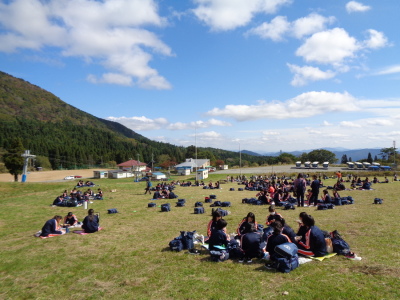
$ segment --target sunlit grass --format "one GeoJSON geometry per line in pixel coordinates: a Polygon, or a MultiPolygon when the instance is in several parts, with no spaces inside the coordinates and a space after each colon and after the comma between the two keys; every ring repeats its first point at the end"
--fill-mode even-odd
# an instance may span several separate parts
{"type": "MultiPolygon", "coordinates": [[[[180,230],[196,230],[204,235],[211,211],[209,205],[205,203],[206,215],[193,215],[194,203],[211,194],[216,194],[218,200],[232,201],[231,214],[226,217],[229,232],[234,232],[239,221],[250,211],[255,212],[257,221],[263,224],[267,215],[267,207],[242,204],[242,198],[255,196],[255,192],[239,192],[237,183],[222,184],[222,190],[204,190],[199,187],[177,187],[175,191],[178,196],[186,199],[186,207],[175,207],[176,200],[157,200],[157,206],[170,201],[172,208],[170,213],[161,213],[159,207],[148,209],[149,195],[144,195],[145,183],[135,183],[129,179],[113,180],[104,179],[94,181],[105,191],[105,201],[95,201],[89,206],[101,214],[102,231],[89,235],[70,234],[42,240],[32,236],[50,218],[56,214],[64,215],[69,211],[73,211],[81,221],[87,212],[81,207],[75,208],[50,207],[52,200],[65,189],[72,189],[64,183],[0,183],[1,201],[0,219],[1,259],[0,272],[1,278],[0,299],[66,299],[70,298],[95,299],[262,299],[280,296],[285,291],[289,292],[287,299],[400,299],[399,284],[400,266],[398,212],[398,197],[400,182],[373,185],[373,191],[344,191],[341,196],[351,195],[356,200],[354,205],[337,207],[333,210],[317,211],[313,208],[303,208],[314,216],[319,227],[329,231],[337,229],[354,250],[364,260],[356,262],[338,256],[322,262],[312,262],[301,266],[289,274],[275,273],[264,269],[262,262],[257,261],[250,265],[229,261],[222,263],[211,263],[207,254],[189,255],[184,251],[177,253],[168,251],[168,242],[179,234],[180,230]],[[372,205],[374,197],[384,198],[384,205],[372,205]],[[107,214],[108,208],[118,208],[119,214],[107,214]],[[236,191],[228,191],[233,186],[236,191]]],[[[292,227],[296,228],[295,221],[301,210],[280,211],[292,227]]],[[[210,179],[214,181],[226,177],[221,175],[212,175],[210,179]]],[[[325,180],[325,185],[334,185],[334,179],[325,180]]]]}

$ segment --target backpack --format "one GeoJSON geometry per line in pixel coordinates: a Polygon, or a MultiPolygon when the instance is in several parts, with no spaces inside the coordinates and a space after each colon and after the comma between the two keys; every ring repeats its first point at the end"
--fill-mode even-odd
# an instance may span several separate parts
{"type": "Polygon", "coordinates": [[[231,202],[227,201],[225,201],[221,203],[221,206],[224,207],[230,207],[231,206],[231,202]]]}
{"type": "Polygon", "coordinates": [[[115,208],[111,209],[108,209],[108,214],[118,213],[117,209],[115,208]]]}
{"type": "Polygon", "coordinates": [[[170,209],[170,204],[168,203],[164,204],[162,204],[161,207],[161,211],[164,212],[168,212],[172,209],[170,209]]]}
{"type": "Polygon", "coordinates": [[[295,187],[296,192],[300,192],[303,193],[305,192],[305,188],[304,179],[301,179],[297,181],[295,187]]]}
{"type": "Polygon", "coordinates": [[[328,208],[326,204],[320,204],[317,206],[317,210],[327,210],[328,208]]]}
{"type": "Polygon", "coordinates": [[[382,204],[383,203],[383,199],[379,198],[375,198],[374,200],[374,204],[382,204]]]}
{"type": "Polygon", "coordinates": [[[275,268],[279,271],[283,273],[288,273],[293,270],[297,268],[299,266],[298,255],[297,253],[298,249],[295,243],[285,243],[275,247],[274,251],[281,257],[276,258],[275,268]]]}
{"type": "Polygon", "coordinates": [[[197,232],[195,231],[192,232],[188,231],[181,231],[181,233],[180,237],[182,242],[183,248],[184,249],[193,249],[194,247],[194,234],[197,232]]]}
{"type": "Polygon", "coordinates": [[[195,205],[195,207],[202,207],[203,205],[203,203],[201,202],[196,202],[195,205]]]}
{"type": "Polygon", "coordinates": [[[350,251],[350,246],[345,242],[337,231],[336,229],[335,231],[334,231],[330,233],[332,242],[333,249],[333,253],[334,252],[340,255],[345,255],[349,253],[350,251]]]}
{"type": "Polygon", "coordinates": [[[294,210],[295,208],[295,206],[294,205],[290,203],[286,203],[284,206],[284,210],[289,210],[290,209],[294,210]]]}
{"type": "Polygon", "coordinates": [[[175,238],[175,239],[169,242],[169,246],[171,251],[175,251],[179,252],[183,249],[183,245],[181,239],[175,238]]]}
{"type": "Polygon", "coordinates": [[[204,207],[195,207],[194,210],[194,214],[201,214],[205,213],[204,207]]]}
{"type": "Polygon", "coordinates": [[[283,273],[288,273],[293,270],[297,268],[299,265],[298,255],[294,256],[289,258],[285,257],[278,258],[276,259],[275,268],[279,271],[283,273]]]}
{"type": "Polygon", "coordinates": [[[148,207],[156,207],[156,203],[150,202],[149,204],[148,202],[148,207]]]}

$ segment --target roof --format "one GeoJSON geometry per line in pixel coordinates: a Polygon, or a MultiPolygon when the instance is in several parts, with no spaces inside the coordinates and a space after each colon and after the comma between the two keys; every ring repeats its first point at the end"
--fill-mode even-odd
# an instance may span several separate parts
{"type": "Polygon", "coordinates": [[[189,158],[191,159],[186,159],[186,161],[175,166],[175,168],[180,167],[186,167],[197,168],[207,163],[208,165],[209,163],[209,159],[197,159],[189,158]]]}
{"type": "Polygon", "coordinates": [[[136,160],[130,160],[128,161],[127,161],[117,165],[118,167],[122,166],[120,167],[126,167],[143,166],[147,166],[147,164],[143,162],[139,162],[136,160]]]}

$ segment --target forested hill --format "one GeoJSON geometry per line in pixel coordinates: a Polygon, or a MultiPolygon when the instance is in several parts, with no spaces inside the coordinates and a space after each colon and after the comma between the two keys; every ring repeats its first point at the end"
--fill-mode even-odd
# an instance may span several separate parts
{"type": "MultiPolygon", "coordinates": [[[[137,159],[138,154],[141,161],[148,162],[152,160],[152,154],[155,160],[162,154],[172,162],[182,162],[186,157],[188,148],[153,141],[133,131],[118,123],[98,118],[80,110],[66,103],[51,93],[26,81],[14,77],[0,71],[0,148],[7,149],[15,138],[21,138],[24,148],[31,150],[32,154],[46,158],[54,169],[61,167],[65,168],[82,167],[89,165],[97,165],[112,162],[120,163],[129,159],[137,159]]],[[[224,153],[224,158],[228,158],[232,161],[238,160],[239,154],[234,152],[208,148],[211,153],[224,153]]],[[[263,163],[259,159],[247,155],[241,158],[251,162],[263,163]]],[[[219,155],[214,155],[217,160],[219,155]]]]}

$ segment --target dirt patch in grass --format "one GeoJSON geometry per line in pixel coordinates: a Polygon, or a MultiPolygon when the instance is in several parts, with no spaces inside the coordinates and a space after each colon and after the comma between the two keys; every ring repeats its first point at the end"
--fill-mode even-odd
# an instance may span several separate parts
{"type": "Polygon", "coordinates": [[[355,270],[364,274],[368,275],[372,275],[376,276],[377,275],[382,276],[386,276],[399,277],[400,275],[400,269],[396,268],[390,268],[383,266],[367,266],[363,265],[365,266],[360,266],[355,268],[355,270]]]}

